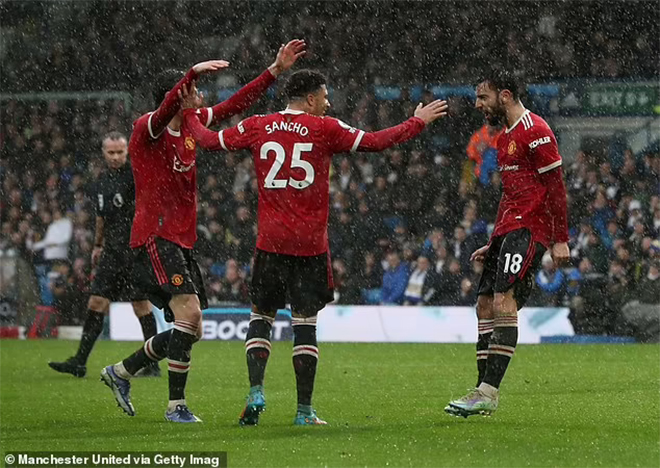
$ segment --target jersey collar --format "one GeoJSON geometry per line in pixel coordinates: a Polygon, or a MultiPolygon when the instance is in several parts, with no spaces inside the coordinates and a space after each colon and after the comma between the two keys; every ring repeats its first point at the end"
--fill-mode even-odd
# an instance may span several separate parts
{"type": "Polygon", "coordinates": [[[526,115],[530,113],[531,112],[527,109],[526,108],[518,120],[510,127],[505,130],[505,133],[510,133],[522,120],[526,115]]]}
{"type": "Polygon", "coordinates": [[[289,114],[298,115],[303,114],[306,112],[292,109],[288,107],[284,110],[279,112],[282,114],[289,114]]]}

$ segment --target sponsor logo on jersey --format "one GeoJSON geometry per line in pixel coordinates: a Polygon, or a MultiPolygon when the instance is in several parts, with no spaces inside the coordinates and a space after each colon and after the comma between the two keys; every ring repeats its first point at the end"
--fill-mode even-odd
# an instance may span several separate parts
{"type": "Polygon", "coordinates": [[[178,274],[174,274],[176,275],[173,275],[171,281],[174,286],[178,286],[177,287],[182,285],[184,280],[182,275],[178,274]]]}
{"type": "Polygon", "coordinates": [[[536,148],[538,146],[546,144],[551,142],[550,136],[546,136],[533,141],[529,144],[529,148],[532,149],[536,148]]]}
{"type": "Polygon", "coordinates": [[[195,148],[195,140],[190,136],[186,136],[184,144],[186,149],[189,150],[194,150],[195,148]]]}
{"type": "Polygon", "coordinates": [[[185,165],[181,160],[178,155],[179,154],[175,154],[173,164],[173,170],[179,172],[184,173],[190,171],[195,165],[195,161],[193,160],[190,165],[185,165]]]}
{"type": "Polygon", "coordinates": [[[516,145],[515,141],[511,141],[508,146],[508,150],[507,151],[509,155],[511,155],[515,153],[516,149],[516,145]]]}
{"type": "Polygon", "coordinates": [[[499,172],[508,171],[515,171],[519,169],[519,165],[504,165],[499,167],[499,172]]]}

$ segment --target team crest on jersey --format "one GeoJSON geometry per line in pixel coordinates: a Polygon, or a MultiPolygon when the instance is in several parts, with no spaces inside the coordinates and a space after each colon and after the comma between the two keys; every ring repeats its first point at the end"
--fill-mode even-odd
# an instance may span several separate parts
{"type": "Polygon", "coordinates": [[[508,149],[508,154],[511,155],[515,153],[516,149],[516,145],[515,141],[511,141],[509,144],[508,149]]]}
{"type": "Polygon", "coordinates": [[[185,148],[189,150],[194,150],[195,148],[195,140],[190,136],[189,136],[185,138],[185,148]]]}
{"type": "Polygon", "coordinates": [[[176,274],[172,276],[172,284],[177,287],[182,285],[184,280],[183,281],[183,276],[179,274],[176,274]]]}

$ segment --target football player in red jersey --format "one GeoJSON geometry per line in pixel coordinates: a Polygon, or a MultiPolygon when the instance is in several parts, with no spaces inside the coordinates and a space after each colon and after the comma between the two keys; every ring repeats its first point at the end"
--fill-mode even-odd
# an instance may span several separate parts
{"type": "MultiPolygon", "coordinates": [[[[353,128],[337,119],[324,116],[329,107],[325,76],[315,71],[304,70],[293,73],[286,85],[288,108],[272,115],[250,117],[232,128],[218,132],[206,130],[199,119],[200,110],[184,109],[185,125],[200,145],[206,149],[233,151],[249,148],[252,153],[258,182],[258,234],[250,292],[253,308],[245,344],[250,385],[246,406],[239,420],[241,425],[255,425],[265,406],[263,387],[265,370],[271,347],[270,334],[275,314],[290,300],[294,333],[293,362],[297,384],[298,406],[294,424],[301,425],[325,424],[316,414],[312,406],[312,396],[318,358],[316,332],[317,314],[333,297],[333,284],[327,230],[329,210],[329,171],[333,154],[360,151],[380,151],[413,138],[430,123],[446,114],[447,106],[444,101],[436,101],[424,107],[420,104],[411,118],[396,126],[372,133],[353,128]]],[[[193,107],[194,98],[183,106],[193,107]]]]}
{"type": "MultiPolygon", "coordinates": [[[[199,75],[225,68],[229,64],[221,59],[197,64],[168,92],[160,78],[154,89],[156,103],[163,99],[157,110],[144,115],[135,121],[129,145],[136,190],[135,216],[133,221],[130,244],[136,254],[133,269],[134,281],[142,285],[155,305],[166,310],[166,319],[174,322],[174,328],[150,338],[140,349],[123,361],[103,369],[101,376],[103,382],[111,388],[120,407],[131,416],[135,414],[130,398],[130,378],[149,363],[168,357],[169,401],[165,416],[168,421],[189,423],[201,421],[187,407],[184,390],[190,365],[190,350],[201,334],[201,311],[207,304],[201,272],[192,254],[196,236],[197,190],[196,183],[196,144],[192,135],[182,125],[181,90],[194,83],[199,75]]],[[[294,40],[280,48],[274,63],[257,78],[240,90],[231,98],[212,107],[201,109],[197,117],[203,125],[207,126],[243,111],[255,102],[281,72],[289,69],[305,52],[305,41],[294,40]]],[[[167,71],[161,75],[169,88],[174,82],[172,72],[167,71]]],[[[202,103],[197,95],[197,105],[202,103]]]]}
{"type": "Polygon", "coordinates": [[[518,338],[518,313],[528,298],[543,255],[550,248],[555,262],[560,265],[569,259],[566,192],[561,169],[562,161],[553,132],[542,118],[526,109],[520,101],[520,86],[509,72],[494,72],[476,87],[476,108],[482,111],[491,126],[501,121],[507,126],[498,141],[498,164],[502,182],[502,194],[494,231],[487,245],[475,251],[470,258],[485,263],[478,290],[477,315],[479,320],[477,350],[478,382],[476,388],[464,397],[451,401],[445,410],[449,414],[467,417],[476,414],[490,414],[497,409],[500,384],[515,350],[518,338]]]}

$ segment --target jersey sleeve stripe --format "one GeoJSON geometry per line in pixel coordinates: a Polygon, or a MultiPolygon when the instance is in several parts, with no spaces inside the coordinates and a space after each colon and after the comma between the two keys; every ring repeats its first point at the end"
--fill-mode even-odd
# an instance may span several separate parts
{"type": "Polygon", "coordinates": [[[538,169],[538,174],[542,174],[558,167],[562,165],[562,161],[561,159],[559,160],[554,162],[542,168],[538,169]]]}
{"type": "Polygon", "coordinates": [[[151,120],[153,116],[154,113],[153,112],[149,114],[148,121],[148,130],[151,138],[153,139],[157,139],[162,133],[162,130],[158,135],[154,135],[152,128],[152,125],[151,120]]]}
{"type": "Polygon", "coordinates": [[[224,141],[224,137],[223,134],[224,130],[218,132],[219,141],[222,148],[226,151],[228,151],[224,141]]]}
{"type": "Polygon", "coordinates": [[[213,110],[212,106],[207,108],[208,112],[208,116],[207,121],[205,126],[208,128],[210,125],[212,121],[213,117],[213,110]]]}
{"type": "Polygon", "coordinates": [[[358,148],[360,143],[364,136],[365,132],[361,130],[359,130],[359,132],[352,146],[350,151],[353,152],[355,152],[358,148]]]}

